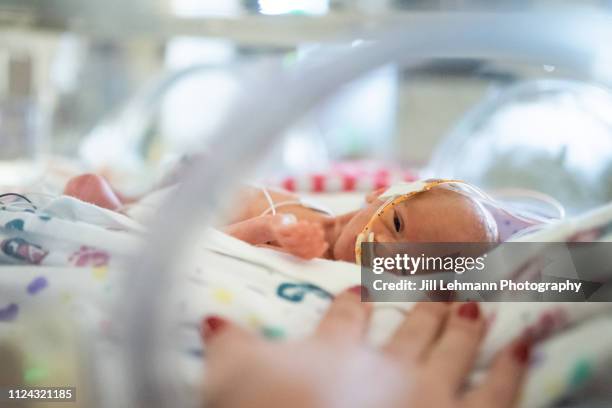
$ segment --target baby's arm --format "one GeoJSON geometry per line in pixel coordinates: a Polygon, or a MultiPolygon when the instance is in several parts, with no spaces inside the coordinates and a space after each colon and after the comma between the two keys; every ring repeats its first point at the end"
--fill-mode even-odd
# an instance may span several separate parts
{"type": "Polygon", "coordinates": [[[279,214],[254,218],[224,227],[223,231],[234,237],[253,245],[268,245],[275,243],[274,247],[305,259],[310,259],[323,256],[329,247],[325,239],[323,228],[318,224],[306,221],[297,221],[289,214],[279,214]]]}
{"type": "Polygon", "coordinates": [[[278,216],[275,215],[271,216],[265,216],[253,218],[223,227],[223,231],[229,235],[253,245],[259,245],[268,243],[275,240],[273,224],[278,216]]]}
{"type": "MultiPolygon", "coordinates": [[[[301,258],[308,259],[323,256],[328,248],[323,229],[319,224],[306,221],[298,221],[290,214],[277,214],[252,218],[224,227],[223,231],[232,236],[253,245],[272,245],[276,248],[283,250],[301,258]]],[[[124,199],[114,191],[110,185],[103,177],[92,174],[84,174],[70,180],[65,187],[64,194],[71,196],[107,209],[117,210],[122,206],[124,199]]]]}

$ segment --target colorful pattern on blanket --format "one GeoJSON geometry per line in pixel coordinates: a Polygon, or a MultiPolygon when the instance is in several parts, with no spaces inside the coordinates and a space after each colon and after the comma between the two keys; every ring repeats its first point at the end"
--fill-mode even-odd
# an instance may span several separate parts
{"type": "MultiPolygon", "coordinates": [[[[120,282],[122,261],[142,240],[138,228],[122,216],[62,196],[35,210],[0,210],[0,263],[7,264],[0,271],[0,336],[20,319],[21,313],[47,311],[49,304],[66,305],[62,311],[95,328],[102,337],[112,338],[116,335],[111,305],[116,299],[120,282]]],[[[358,268],[354,265],[318,260],[306,263],[267,249],[254,248],[217,232],[212,232],[195,245],[195,257],[181,266],[183,279],[171,290],[172,310],[178,317],[177,338],[186,358],[198,364],[204,352],[198,335],[200,319],[205,315],[216,314],[235,320],[271,339],[298,338],[311,333],[335,293],[359,282],[358,268]]],[[[536,349],[521,406],[532,407],[549,405],[588,383],[602,371],[612,366],[612,317],[610,304],[543,304],[510,303],[483,305],[490,326],[479,365],[483,369],[498,349],[525,330],[547,340],[536,349]]],[[[381,343],[393,330],[409,305],[399,306],[376,305],[371,336],[372,343],[381,343]]]]}

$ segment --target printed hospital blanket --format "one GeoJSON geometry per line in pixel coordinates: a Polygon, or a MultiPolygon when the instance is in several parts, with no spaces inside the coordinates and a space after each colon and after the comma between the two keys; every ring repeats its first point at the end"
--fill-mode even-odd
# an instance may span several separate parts
{"type": "MultiPolygon", "coordinates": [[[[0,211],[0,263],[8,265],[0,267],[0,336],[4,335],[20,322],[20,316],[29,312],[48,318],[58,318],[57,313],[64,313],[98,331],[100,338],[116,339],[112,305],[122,293],[119,289],[124,272],[122,260],[144,242],[145,227],[124,216],[66,197],[37,203],[36,208],[7,208],[0,211]]],[[[193,371],[201,376],[200,361],[204,353],[198,333],[202,316],[216,314],[235,320],[271,339],[299,338],[311,333],[335,293],[360,282],[360,274],[357,265],[323,260],[303,261],[269,249],[256,248],[214,230],[208,230],[193,246],[191,256],[178,266],[177,282],[170,292],[170,309],[176,317],[177,346],[193,371]]],[[[490,326],[479,364],[481,373],[495,351],[526,330],[546,340],[536,348],[521,406],[548,406],[597,379],[612,366],[612,309],[609,303],[577,304],[488,303],[482,305],[490,326]]],[[[380,344],[392,333],[410,304],[376,304],[370,338],[373,344],[380,344]]]]}

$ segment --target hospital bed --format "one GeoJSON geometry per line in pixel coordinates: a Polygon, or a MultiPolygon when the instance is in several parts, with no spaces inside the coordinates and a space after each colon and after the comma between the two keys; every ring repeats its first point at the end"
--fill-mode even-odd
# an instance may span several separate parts
{"type": "MultiPolygon", "coordinates": [[[[314,56],[288,71],[277,64],[265,66],[254,76],[258,79],[244,86],[244,97],[237,103],[228,119],[215,133],[209,149],[215,153],[206,160],[189,164],[186,177],[174,199],[164,203],[161,212],[165,216],[156,218],[140,254],[133,257],[131,237],[125,237],[126,243],[113,237],[108,239],[123,256],[116,270],[125,268],[133,272],[127,277],[118,275],[112,278],[117,287],[115,312],[117,333],[119,349],[96,343],[90,346],[90,385],[103,406],[169,406],[195,403],[185,394],[185,383],[177,383],[175,373],[181,369],[198,371],[178,365],[175,343],[183,341],[191,347],[194,339],[183,339],[177,332],[177,322],[164,311],[170,301],[165,296],[175,284],[177,265],[183,265],[185,250],[197,243],[209,259],[224,267],[250,268],[254,271],[270,269],[287,274],[293,280],[300,280],[306,273],[330,293],[357,281],[356,266],[319,261],[296,268],[295,260],[243,245],[214,232],[204,238],[194,238],[196,232],[188,233],[194,225],[203,227],[219,209],[243,176],[253,169],[258,158],[265,157],[267,147],[280,138],[285,127],[343,84],[383,64],[394,62],[410,68],[429,58],[455,58],[460,57],[517,59],[531,63],[563,65],[596,82],[607,83],[606,71],[595,69],[610,56],[595,38],[611,36],[609,20],[605,17],[560,15],[543,20],[540,16],[523,16],[468,15],[464,16],[426,15],[406,27],[399,26],[389,31],[368,32],[368,41],[333,55],[314,56]],[[333,282],[313,277],[328,269],[337,269],[337,279],[333,282]],[[563,37],[553,27],[565,27],[563,37]],[[266,106],[255,103],[265,97],[268,102],[266,106]],[[482,33],[495,32],[494,41],[482,33]],[[227,167],[227,157],[232,157],[233,166],[227,167]],[[305,77],[310,86],[303,86],[305,77]]],[[[587,305],[575,309],[572,319],[577,322],[584,314],[601,316],[565,339],[551,342],[550,347],[557,355],[579,339],[612,329],[607,305],[587,305]]],[[[557,401],[565,389],[558,383],[552,398],[544,397],[538,385],[529,391],[533,406],[557,401]]],[[[590,345],[602,362],[611,360],[605,339],[590,345]]],[[[601,223],[609,223],[610,209],[605,207],[602,213],[587,214],[587,221],[595,218],[601,223]]],[[[127,221],[106,214],[95,223],[105,226],[114,223],[127,221]]],[[[23,272],[29,281],[43,271],[30,268],[23,272]]],[[[511,321],[518,313],[514,305],[506,313],[511,321]]],[[[215,271],[202,268],[199,274],[215,276],[215,271]]],[[[315,299],[324,307],[325,294],[315,299]]],[[[194,335],[191,318],[186,331],[194,335]]],[[[506,326],[516,329],[516,322],[509,321],[506,326]]],[[[8,268],[2,271],[7,275],[16,272],[8,268]]],[[[195,357],[201,358],[197,350],[192,350],[195,357]]]]}

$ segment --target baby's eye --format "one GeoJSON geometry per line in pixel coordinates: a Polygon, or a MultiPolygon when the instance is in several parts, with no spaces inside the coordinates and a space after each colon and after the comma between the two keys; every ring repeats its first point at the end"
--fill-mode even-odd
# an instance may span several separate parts
{"type": "Polygon", "coordinates": [[[398,215],[394,211],[394,216],[393,220],[394,224],[394,227],[397,233],[401,231],[401,221],[398,215]]]}

